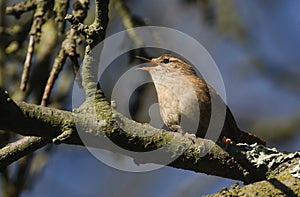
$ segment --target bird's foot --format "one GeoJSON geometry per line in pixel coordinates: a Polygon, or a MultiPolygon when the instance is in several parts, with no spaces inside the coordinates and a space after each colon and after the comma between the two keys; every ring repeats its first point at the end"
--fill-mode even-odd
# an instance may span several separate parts
{"type": "Polygon", "coordinates": [[[195,139],[196,137],[196,135],[194,134],[190,134],[192,133],[185,132],[183,135],[183,136],[188,138],[191,139],[195,139]]]}
{"type": "Polygon", "coordinates": [[[179,133],[183,136],[193,141],[194,144],[196,140],[196,135],[192,133],[190,133],[183,131],[181,127],[178,125],[174,125],[173,127],[172,125],[172,130],[179,133]]]}
{"type": "Polygon", "coordinates": [[[186,132],[181,129],[177,131],[183,136],[193,141],[194,144],[196,140],[196,135],[195,134],[186,132]]]}
{"type": "Polygon", "coordinates": [[[223,138],[223,142],[227,145],[234,145],[235,143],[235,142],[231,140],[231,139],[224,136],[223,138]]]}
{"type": "Polygon", "coordinates": [[[224,136],[222,137],[224,138],[219,139],[217,143],[217,145],[219,141],[220,144],[218,145],[220,145],[225,149],[223,150],[227,150],[227,148],[231,145],[235,145],[236,143],[229,138],[224,136]]]}

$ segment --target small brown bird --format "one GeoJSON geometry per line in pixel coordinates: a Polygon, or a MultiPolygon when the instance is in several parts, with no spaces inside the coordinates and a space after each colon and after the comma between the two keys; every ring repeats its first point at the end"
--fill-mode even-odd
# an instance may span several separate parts
{"type": "Polygon", "coordinates": [[[218,139],[230,143],[244,142],[249,144],[256,143],[264,145],[267,144],[255,135],[245,132],[239,129],[233,116],[230,110],[221,98],[212,87],[211,87],[202,79],[197,76],[194,69],[187,63],[179,58],[166,54],[157,58],[149,59],[138,56],[136,57],[148,61],[151,65],[151,67],[147,67],[137,68],[140,70],[148,71],[150,74],[156,89],[161,116],[164,123],[170,130],[183,132],[184,131],[195,133],[197,137],[204,137],[206,133],[211,120],[212,105],[212,101],[218,103],[217,106],[224,107],[225,113],[224,111],[225,121],[222,130],[218,139]]]}

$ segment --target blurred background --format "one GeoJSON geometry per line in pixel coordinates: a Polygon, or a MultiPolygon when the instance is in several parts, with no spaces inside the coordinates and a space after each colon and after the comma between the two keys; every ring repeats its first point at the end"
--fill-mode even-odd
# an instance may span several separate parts
{"type": "MultiPolygon", "coordinates": [[[[125,29],[126,25],[121,8],[125,8],[134,20],[136,26],[141,25],[148,25],[169,27],[186,33],[202,44],[214,59],[222,75],[225,84],[228,104],[236,118],[238,124],[243,130],[250,131],[267,140],[268,147],[275,147],[281,151],[296,151],[300,149],[300,111],[300,76],[300,54],[300,1],[296,0],[285,1],[259,0],[248,1],[244,0],[154,0],[150,1],[142,0],[110,0],[110,20],[107,32],[107,37],[125,29]]],[[[117,170],[102,163],[92,156],[84,147],[65,145],[59,145],[41,149],[32,156],[26,166],[23,177],[25,186],[20,196],[25,197],[42,196],[139,196],[199,196],[216,192],[235,183],[237,181],[166,167],[154,171],[138,173],[133,173],[117,170]]],[[[33,60],[33,68],[30,89],[25,93],[20,93],[18,89],[22,67],[26,55],[28,35],[19,34],[24,43],[17,50],[13,50],[13,42],[9,38],[0,34],[1,72],[2,79],[1,86],[8,90],[14,99],[35,103],[39,103],[49,70],[58,51],[62,37],[58,36],[52,26],[46,23],[44,29],[41,42],[36,48],[36,53],[33,60]],[[52,53],[48,54],[43,51],[47,47],[52,49],[52,53]]],[[[72,108],[71,90],[74,79],[71,68],[71,62],[67,61],[51,95],[50,106],[68,110],[72,108]]],[[[150,122],[149,108],[156,98],[153,86],[150,84],[136,91],[130,105],[133,118],[141,122],[150,122]]],[[[139,63],[132,59],[132,54],[125,54],[111,64],[101,82],[108,97],[115,82],[122,73],[139,63]]],[[[6,25],[20,24],[21,28],[29,30],[30,24],[27,20],[32,17],[32,13],[26,13],[18,20],[11,16],[6,16],[6,25]]],[[[8,168],[10,178],[17,180],[20,169],[19,163],[16,162],[8,168]]],[[[123,162],[126,166],[126,158],[107,152],[106,156],[117,162],[123,162]]],[[[91,23],[93,17],[93,1],[85,24],[91,23]]],[[[2,191],[5,187],[5,175],[2,173],[2,191]]],[[[19,1],[7,1],[8,6],[19,1]]],[[[146,73],[140,77],[149,77],[146,73]]],[[[78,52],[82,52],[79,46],[78,52]]]]}

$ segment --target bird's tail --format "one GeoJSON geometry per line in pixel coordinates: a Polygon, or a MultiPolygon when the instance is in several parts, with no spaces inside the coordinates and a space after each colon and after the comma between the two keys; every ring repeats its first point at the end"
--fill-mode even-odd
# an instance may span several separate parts
{"type": "Polygon", "coordinates": [[[266,142],[257,136],[251,133],[246,132],[239,129],[239,130],[238,134],[237,139],[239,139],[239,142],[244,142],[248,144],[252,144],[256,143],[260,145],[266,146],[266,142]]]}

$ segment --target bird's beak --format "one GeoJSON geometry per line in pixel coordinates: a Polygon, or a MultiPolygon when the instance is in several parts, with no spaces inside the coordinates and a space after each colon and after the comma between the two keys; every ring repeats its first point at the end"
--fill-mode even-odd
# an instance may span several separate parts
{"type": "Polygon", "coordinates": [[[149,71],[154,69],[154,67],[158,65],[157,63],[150,59],[144,57],[138,56],[136,56],[136,58],[144,60],[148,62],[153,66],[151,67],[147,67],[135,68],[138,70],[149,71]]]}
{"type": "Polygon", "coordinates": [[[136,70],[149,71],[153,69],[153,67],[139,67],[141,68],[136,68],[136,70]]]}

